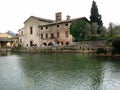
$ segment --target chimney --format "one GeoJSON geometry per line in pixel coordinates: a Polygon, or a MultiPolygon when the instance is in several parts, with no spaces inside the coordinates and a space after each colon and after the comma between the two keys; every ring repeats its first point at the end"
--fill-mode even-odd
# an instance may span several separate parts
{"type": "Polygon", "coordinates": [[[67,20],[70,20],[70,16],[68,14],[66,17],[67,20]]]}
{"type": "Polygon", "coordinates": [[[63,20],[62,19],[62,15],[61,14],[63,13],[59,12],[57,13],[56,14],[56,22],[63,20]]]}

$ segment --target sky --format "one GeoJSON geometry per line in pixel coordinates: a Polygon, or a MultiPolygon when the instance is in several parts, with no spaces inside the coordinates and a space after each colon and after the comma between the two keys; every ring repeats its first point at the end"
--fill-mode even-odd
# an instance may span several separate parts
{"type": "MultiPolygon", "coordinates": [[[[73,18],[86,17],[89,21],[91,7],[92,5],[92,1],[94,0],[0,0],[0,33],[3,33],[8,31],[9,30],[14,31],[12,32],[18,33],[18,30],[23,27],[24,27],[24,21],[30,17],[31,16],[35,16],[43,18],[55,20],[55,13],[58,12],[62,12],[62,19],[64,20],[66,19],[66,15],[70,15],[72,19],[73,18]]],[[[120,24],[120,10],[119,12],[120,6],[120,0],[95,0],[96,3],[98,7],[99,13],[100,14],[102,15],[102,20],[104,24],[104,26],[108,27],[109,23],[112,22],[115,24],[120,24]]]]}

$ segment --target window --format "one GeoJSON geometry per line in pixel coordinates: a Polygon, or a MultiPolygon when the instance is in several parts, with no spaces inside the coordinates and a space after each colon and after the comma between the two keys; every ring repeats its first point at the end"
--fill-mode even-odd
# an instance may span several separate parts
{"type": "Polygon", "coordinates": [[[21,35],[23,35],[23,31],[21,31],[21,35]]]}
{"type": "Polygon", "coordinates": [[[51,38],[53,39],[54,38],[54,34],[52,32],[51,34],[51,38]]]}
{"type": "Polygon", "coordinates": [[[20,43],[22,43],[22,39],[20,39],[20,43]]]}
{"type": "Polygon", "coordinates": [[[65,26],[68,26],[68,23],[66,23],[65,26]]]}
{"type": "Polygon", "coordinates": [[[46,29],[48,29],[48,26],[46,26],[46,29]]]}
{"type": "Polygon", "coordinates": [[[41,27],[41,30],[43,30],[43,27],[41,27]]]}
{"type": "Polygon", "coordinates": [[[59,27],[59,25],[56,26],[59,27]]]}
{"type": "Polygon", "coordinates": [[[69,34],[68,31],[65,31],[65,37],[66,37],[70,36],[67,34],[69,34]]]}
{"type": "Polygon", "coordinates": [[[48,39],[48,34],[46,34],[46,39],[48,39]]]}
{"type": "Polygon", "coordinates": [[[33,34],[33,27],[31,25],[30,30],[30,34],[33,34]]]}
{"type": "Polygon", "coordinates": [[[60,35],[58,31],[57,33],[57,37],[61,36],[60,35]]]}
{"type": "Polygon", "coordinates": [[[43,39],[43,34],[41,34],[41,39],[43,39]]]}

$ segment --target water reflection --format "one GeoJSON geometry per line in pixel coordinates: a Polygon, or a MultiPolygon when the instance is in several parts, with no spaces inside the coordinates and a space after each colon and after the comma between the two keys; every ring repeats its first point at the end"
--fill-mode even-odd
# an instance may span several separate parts
{"type": "Polygon", "coordinates": [[[0,57],[0,86],[2,90],[50,90],[109,90],[119,90],[120,88],[119,83],[120,85],[120,63],[119,58],[115,58],[114,60],[109,58],[96,58],[93,54],[79,53],[32,53],[25,54],[27,53],[20,53],[16,54],[12,54],[3,58],[5,58],[5,60],[1,59],[4,57],[0,57]]]}
{"type": "MultiPolygon", "coordinates": [[[[41,54],[43,55],[37,54],[33,54],[29,55],[27,54],[28,56],[25,55],[25,60],[23,65],[22,63],[22,68],[23,66],[26,73],[27,71],[26,75],[29,79],[27,80],[31,80],[28,82],[32,82],[33,87],[37,89],[39,88],[47,90],[54,90],[52,89],[59,90],[78,90],[82,89],[86,90],[91,89],[97,90],[100,86],[101,80],[101,75],[102,69],[99,69],[103,66],[98,62],[92,59],[94,58],[90,58],[89,54],[73,54],[70,58],[71,54],[41,54]],[[94,61],[94,63],[91,62],[94,61]],[[89,59],[90,61],[87,60],[89,59]],[[35,86],[37,85],[38,87],[35,86]]],[[[24,58],[24,55],[23,56],[24,58]]]]}
{"type": "Polygon", "coordinates": [[[2,52],[1,51],[0,56],[6,56],[7,54],[7,52],[2,52]]]}
{"type": "Polygon", "coordinates": [[[20,58],[19,57],[15,55],[11,55],[7,54],[9,56],[4,56],[0,57],[0,90],[18,90],[16,89],[21,90],[22,84],[24,81],[22,77],[22,73],[19,60],[20,58]]]}
{"type": "Polygon", "coordinates": [[[102,81],[101,86],[102,90],[119,90],[120,88],[119,84],[120,86],[120,76],[119,78],[120,74],[120,60],[119,62],[120,58],[114,58],[116,57],[112,58],[105,58],[107,59],[102,62],[103,68],[102,66],[103,71],[102,69],[103,76],[102,80],[103,78],[103,83],[102,81]]]}

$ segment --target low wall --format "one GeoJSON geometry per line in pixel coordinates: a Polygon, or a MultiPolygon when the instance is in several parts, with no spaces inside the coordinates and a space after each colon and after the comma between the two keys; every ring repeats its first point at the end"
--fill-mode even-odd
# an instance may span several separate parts
{"type": "Polygon", "coordinates": [[[85,41],[83,42],[74,42],[70,45],[62,46],[46,46],[36,47],[38,46],[28,47],[14,48],[13,51],[22,52],[96,52],[97,48],[102,47],[107,47],[107,43],[106,45],[107,41],[85,41]]]}
{"type": "Polygon", "coordinates": [[[72,42],[72,45],[84,45],[82,44],[86,45],[85,44],[98,47],[101,46],[106,46],[107,45],[107,41],[105,40],[100,40],[98,41],[86,41],[76,42],[72,42]]]}
{"type": "Polygon", "coordinates": [[[12,51],[21,52],[94,52],[96,51],[92,48],[87,46],[83,47],[82,47],[78,45],[71,45],[69,46],[51,46],[37,47],[32,47],[22,48],[24,47],[18,48],[13,48],[12,51]]]}
{"type": "Polygon", "coordinates": [[[106,47],[107,45],[107,41],[105,40],[101,40],[99,41],[86,41],[76,42],[72,42],[72,45],[76,45],[85,46],[90,46],[96,50],[97,48],[102,47],[106,47]]]}

